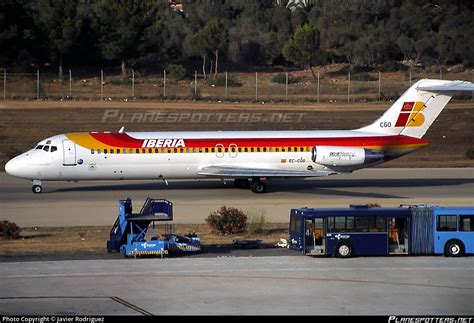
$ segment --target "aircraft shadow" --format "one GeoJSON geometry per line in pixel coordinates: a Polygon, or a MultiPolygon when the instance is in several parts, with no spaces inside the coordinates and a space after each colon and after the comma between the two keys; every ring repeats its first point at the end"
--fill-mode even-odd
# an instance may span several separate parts
{"type": "MultiPolygon", "coordinates": [[[[314,180],[292,179],[274,179],[268,182],[267,187],[267,193],[261,196],[272,194],[276,194],[280,192],[290,192],[317,195],[349,196],[356,197],[387,198],[404,198],[401,196],[381,193],[379,188],[399,188],[402,192],[404,188],[421,187],[452,186],[467,184],[474,184],[474,179],[451,178],[417,179],[407,179],[328,179],[314,180]],[[374,192],[358,192],[342,190],[345,188],[375,188],[374,192]]],[[[184,181],[176,182],[170,181],[168,186],[161,182],[152,182],[127,184],[122,182],[116,184],[98,185],[92,185],[62,188],[48,192],[50,193],[61,192],[92,192],[115,191],[138,191],[169,190],[173,191],[178,190],[233,190],[246,191],[241,189],[236,188],[230,180],[225,184],[217,180],[215,181],[184,181]]]]}

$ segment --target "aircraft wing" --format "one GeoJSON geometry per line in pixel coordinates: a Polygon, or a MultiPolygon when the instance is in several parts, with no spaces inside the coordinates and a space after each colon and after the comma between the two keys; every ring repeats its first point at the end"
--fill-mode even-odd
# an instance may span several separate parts
{"type": "Polygon", "coordinates": [[[278,170],[280,169],[264,169],[228,166],[208,166],[204,168],[197,174],[212,177],[225,178],[223,177],[232,178],[239,178],[262,177],[318,177],[332,175],[337,173],[333,171],[316,171],[312,170],[304,171],[278,170]]]}

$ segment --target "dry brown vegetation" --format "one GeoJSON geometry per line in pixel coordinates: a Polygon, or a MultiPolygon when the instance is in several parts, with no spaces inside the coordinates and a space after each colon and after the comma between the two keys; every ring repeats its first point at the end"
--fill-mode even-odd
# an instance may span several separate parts
{"type": "MultiPolygon", "coordinates": [[[[109,237],[110,227],[106,226],[91,226],[89,227],[55,227],[23,228],[21,231],[21,238],[17,240],[0,240],[0,256],[39,254],[70,253],[106,253],[106,242],[109,237]]],[[[282,223],[278,224],[270,223],[265,226],[264,232],[260,234],[249,235],[245,234],[224,235],[220,235],[212,231],[209,226],[202,224],[192,224],[194,225],[181,224],[175,225],[174,229],[175,233],[183,235],[195,231],[201,238],[201,243],[207,245],[232,244],[233,240],[240,239],[261,240],[265,243],[272,244],[276,244],[280,238],[287,238],[288,230],[288,224],[282,223]]],[[[157,225],[156,229],[159,235],[164,234],[164,225],[157,225]]],[[[152,232],[151,225],[148,234],[148,239],[152,232]]]]}

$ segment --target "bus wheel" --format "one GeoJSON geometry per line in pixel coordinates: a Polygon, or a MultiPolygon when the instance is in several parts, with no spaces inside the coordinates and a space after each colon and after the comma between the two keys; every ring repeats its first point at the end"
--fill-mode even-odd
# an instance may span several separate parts
{"type": "Polygon", "coordinates": [[[452,240],[447,243],[445,247],[445,256],[454,257],[458,257],[462,256],[464,252],[464,248],[462,242],[461,242],[458,240],[452,240]]]}
{"type": "Polygon", "coordinates": [[[352,253],[352,249],[350,245],[347,243],[341,243],[337,246],[336,250],[336,254],[337,256],[342,258],[346,258],[350,257],[352,253]]]}

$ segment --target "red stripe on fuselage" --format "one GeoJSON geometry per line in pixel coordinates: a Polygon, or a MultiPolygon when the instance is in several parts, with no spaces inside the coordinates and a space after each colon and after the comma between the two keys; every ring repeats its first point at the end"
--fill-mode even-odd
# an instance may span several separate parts
{"type": "MultiPolygon", "coordinates": [[[[222,138],[196,139],[189,139],[176,137],[171,139],[183,139],[186,147],[212,148],[219,144],[227,147],[232,144],[243,147],[264,147],[309,146],[354,146],[358,147],[371,146],[387,146],[400,145],[423,144],[430,143],[427,140],[403,136],[375,136],[371,137],[355,137],[323,138],[319,137],[311,138],[222,138]]],[[[92,137],[106,145],[113,146],[120,148],[141,148],[145,139],[140,139],[134,138],[124,133],[89,133],[92,137]]],[[[161,138],[150,138],[149,139],[163,139],[161,138]]]]}

